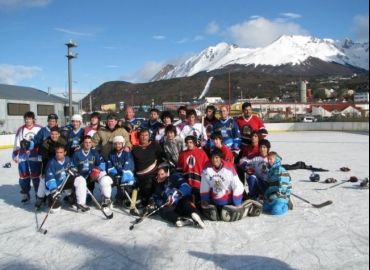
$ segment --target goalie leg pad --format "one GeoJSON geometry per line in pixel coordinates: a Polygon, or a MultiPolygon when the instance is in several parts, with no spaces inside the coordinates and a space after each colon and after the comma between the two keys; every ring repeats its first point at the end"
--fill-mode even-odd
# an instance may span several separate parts
{"type": "Polygon", "coordinates": [[[261,214],[262,210],[262,203],[258,202],[260,201],[250,200],[252,204],[252,206],[249,210],[248,212],[248,216],[253,216],[251,217],[258,216],[261,214]]]}
{"type": "Polygon", "coordinates": [[[221,220],[218,213],[217,208],[215,205],[211,205],[205,206],[201,205],[203,213],[209,220],[214,221],[219,221],[221,220]]]}
{"type": "Polygon", "coordinates": [[[221,219],[226,222],[233,222],[242,219],[244,215],[247,210],[243,207],[238,207],[231,205],[224,205],[221,211],[221,219]]]}

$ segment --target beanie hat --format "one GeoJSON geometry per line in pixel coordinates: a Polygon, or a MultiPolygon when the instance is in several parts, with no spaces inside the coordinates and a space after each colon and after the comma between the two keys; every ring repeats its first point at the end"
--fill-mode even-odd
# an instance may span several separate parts
{"type": "Polygon", "coordinates": [[[82,123],[83,120],[81,115],[77,114],[74,114],[71,119],[71,121],[78,121],[82,123]]]}
{"type": "Polygon", "coordinates": [[[113,139],[113,143],[115,143],[119,142],[123,144],[125,144],[125,138],[124,140],[123,136],[115,136],[113,139]]]}

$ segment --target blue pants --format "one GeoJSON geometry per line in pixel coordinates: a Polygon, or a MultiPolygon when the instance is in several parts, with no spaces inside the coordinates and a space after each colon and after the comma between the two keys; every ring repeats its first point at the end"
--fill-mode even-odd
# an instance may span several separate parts
{"type": "Polygon", "coordinates": [[[248,186],[250,195],[252,198],[253,199],[257,199],[259,194],[263,196],[268,187],[268,183],[265,181],[259,178],[258,178],[254,175],[250,175],[247,179],[248,186]]]}
{"type": "Polygon", "coordinates": [[[37,192],[40,180],[39,177],[39,173],[40,169],[39,168],[41,163],[30,160],[29,163],[30,163],[30,170],[28,167],[27,161],[23,161],[19,162],[18,166],[19,174],[19,184],[21,189],[20,193],[22,194],[26,194],[30,192],[31,188],[31,178],[30,171],[31,169],[32,175],[32,184],[36,194],[37,192]]]}
{"type": "Polygon", "coordinates": [[[263,212],[271,213],[273,215],[281,215],[285,214],[288,210],[289,209],[288,204],[289,203],[277,202],[272,205],[266,202],[264,202],[263,207],[263,212]]]}

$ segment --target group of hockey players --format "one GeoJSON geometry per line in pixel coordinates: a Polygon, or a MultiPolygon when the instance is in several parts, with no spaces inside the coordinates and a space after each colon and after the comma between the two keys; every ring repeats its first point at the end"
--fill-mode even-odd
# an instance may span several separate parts
{"type": "Polygon", "coordinates": [[[199,118],[195,110],[181,106],[177,111],[179,120],[174,123],[174,116],[168,111],[151,110],[149,121],[142,121],[135,118],[135,112],[132,107],[126,108],[124,119],[120,119],[114,114],[108,114],[104,125],[100,124],[102,120],[98,112],[91,114],[89,126],[82,128],[82,116],[77,114],[72,116],[70,124],[61,128],[58,124],[58,115],[49,114],[47,126],[43,127],[35,123],[35,114],[31,112],[24,113],[25,124],[19,128],[16,134],[13,155],[14,162],[18,163],[20,188],[23,195],[22,204],[28,204],[31,199],[30,193],[32,185],[36,195],[35,207],[38,211],[46,202],[53,213],[61,208],[62,191],[67,204],[76,209],[88,212],[90,199],[96,201],[94,194],[95,185],[99,186],[101,197],[100,204],[107,217],[113,204],[113,193],[116,205],[130,209],[130,214],[143,217],[159,212],[161,217],[179,227],[192,224],[205,228],[204,218],[213,221],[236,221],[249,216],[259,216],[262,211],[276,215],[285,214],[290,206],[291,181],[289,175],[281,165],[281,157],[275,152],[270,151],[271,143],[265,139],[267,131],[262,121],[252,113],[251,103],[244,103],[242,107],[242,115],[235,120],[231,118],[228,106],[219,107],[220,118],[216,118],[216,106],[207,106],[204,117],[199,118]]]}

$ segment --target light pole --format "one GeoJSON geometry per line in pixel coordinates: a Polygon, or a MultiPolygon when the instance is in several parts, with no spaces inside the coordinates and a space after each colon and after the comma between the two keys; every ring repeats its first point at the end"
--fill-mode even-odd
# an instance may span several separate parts
{"type": "Polygon", "coordinates": [[[131,96],[131,104],[132,108],[134,105],[134,99],[133,96],[134,98],[134,94],[139,93],[139,91],[136,91],[132,92],[127,89],[126,88],[126,92],[128,92],[131,96]]]}
{"type": "Polygon", "coordinates": [[[92,97],[92,96],[91,92],[89,96],[90,98],[90,113],[92,113],[92,100],[96,98],[97,97],[92,97]]]}
{"type": "Polygon", "coordinates": [[[68,58],[68,75],[69,93],[69,121],[71,121],[72,114],[72,64],[71,60],[78,57],[78,55],[77,53],[74,55],[70,48],[77,47],[77,42],[76,42],[72,40],[68,40],[70,41],[66,44],[65,44],[67,47],[67,53],[66,57],[68,58]]]}

